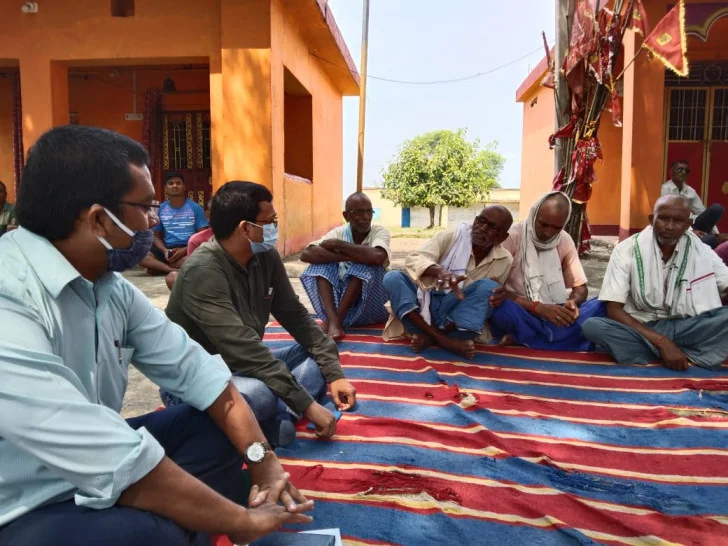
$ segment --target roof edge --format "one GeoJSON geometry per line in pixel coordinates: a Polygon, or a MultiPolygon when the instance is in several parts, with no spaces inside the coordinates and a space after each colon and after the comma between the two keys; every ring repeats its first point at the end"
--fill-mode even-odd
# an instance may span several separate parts
{"type": "MultiPolygon", "coordinates": [[[[520,85],[516,91],[516,102],[524,102],[526,95],[537,85],[539,85],[546,74],[548,69],[548,59],[545,55],[536,66],[528,75],[520,85]]],[[[551,48],[549,53],[553,58],[554,52],[554,48],[551,48]]]]}
{"type": "Polygon", "coordinates": [[[358,89],[360,85],[360,76],[358,70],[334,17],[333,13],[328,6],[328,0],[316,0],[319,9],[336,44],[350,74],[353,81],[358,89]]]}

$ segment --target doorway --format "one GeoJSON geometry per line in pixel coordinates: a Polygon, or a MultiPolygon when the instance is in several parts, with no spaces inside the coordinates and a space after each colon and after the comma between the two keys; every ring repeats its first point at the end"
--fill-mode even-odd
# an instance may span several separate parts
{"type": "MultiPolygon", "coordinates": [[[[669,167],[674,161],[685,160],[689,162],[691,172],[687,182],[701,197],[705,206],[716,203],[728,206],[728,87],[681,87],[667,89],[667,112],[665,172],[669,178],[669,167]]],[[[728,232],[728,215],[724,215],[717,228],[722,232],[728,232]]]]}
{"type": "Polygon", "coordinates": [[[210,115],[209,111],[189,111],[187,112],[167,112],[163,113],[162,131],[163,179],[170,173],[175,172],[179,173],[184,177],[188,198],[197,202],[203,207],[212,194],[211,165],[210,115]]]}

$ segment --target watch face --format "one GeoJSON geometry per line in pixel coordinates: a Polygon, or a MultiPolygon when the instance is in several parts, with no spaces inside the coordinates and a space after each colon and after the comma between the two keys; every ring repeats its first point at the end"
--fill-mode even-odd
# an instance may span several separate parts
{"type": "Polygon", "coordinates": [[[262,443],[256,442],[249,446],[246,452],[247,458],[252,462],[256,463],[262,461],[266,453],[266,450],[262,443]]]}

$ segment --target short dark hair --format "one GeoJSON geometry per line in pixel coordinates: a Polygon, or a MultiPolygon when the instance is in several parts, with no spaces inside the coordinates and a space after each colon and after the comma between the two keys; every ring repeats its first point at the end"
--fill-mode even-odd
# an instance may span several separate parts
{"type": "Polygon", "coordinates": [[[215,238],[221,240],[228,238],[242,221],[254,222],[260,212],[260,202],[269,202],[273,201],[273,194],[264,186],[250,181],[230,181],[223,185],[216,193],[212,200],[210,212],[210,222],[215,238]]]}
{"type": "Polygon", "coordinates": [[[686,160],[676,160],[678,161],[674,161],[670,166],[670,170],[671,170],[678,165],[681,164],[689,165],[689,162],[686,160]]]}
{"type": "Polygon", "coordinates": [[[81,212],[95,204],[102,205],[118,215],[120,201],[132,188],[133,182],[130,165],[149,166],[149,157],[142,145],[128,137],[105,129],[75,125],[56,127],[43,134],[33,146],[28,155],[17,197],[16,210],[17,224],[51,241],[67,239],[73,232],[75,222],[81,212]]]}
{"type": "Polygon", "coordinates": [[[165,177],[165,186],[171,179],[175,178],[179,178],[185,184],[185,180],[182,174],[178,172],[170,172],[172,173],[168,173],[165,177]]]}

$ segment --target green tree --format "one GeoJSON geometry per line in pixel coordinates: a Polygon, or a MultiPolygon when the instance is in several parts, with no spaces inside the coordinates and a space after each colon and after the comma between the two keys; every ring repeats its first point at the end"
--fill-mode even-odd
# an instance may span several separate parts
{"type": "Polygon", "coordinates": [[[439,225],[441,225],[442,206],[464,207],[485,200],[491,188],[499,187],[499,177],[506,159],[497,152],[497,142],[492,142],[481,149],[478,139],[467,141],[465,128],[456,131],[442,130],[432,131],[406,141],[402,144],[397,155],[383,172],[382,197],[404,207],[427,207],[430,212],[430,227],[435,226],[435,208],[440,205],[439,225]]]}

